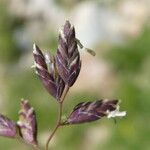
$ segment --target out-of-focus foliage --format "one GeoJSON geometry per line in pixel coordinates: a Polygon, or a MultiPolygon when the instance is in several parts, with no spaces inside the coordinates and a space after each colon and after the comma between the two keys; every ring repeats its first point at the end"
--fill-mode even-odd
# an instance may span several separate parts
{"type": "Polygon", "coordinates": [[[15,24],[15,19],[14,21],[12,17],[11,19],[11,17],[8,13],[6,9],[5,4],[4,2],[0,2],[1,3],[0,6],[0,15],[1,13],[0,20],[0,61],[3,62],[10,62],[14,61],[19,57],[20,53],[15,41],[13,33],[14,28],[16,27],[15,24]]]}
{"type": "Polygon", "coordinates": [[[128,112],[127,119],[123,120],[119,123],[120,128],[114,128],[113,135],[111,139],[109,145],[107,142],[106,147],[108,148],[112,145],[111,149],[118,149],[118,147],[123,150],[128,149],[136,150],[136,149],[140,150],[144,149],[145,150],[149,150],[150,127],[147,125],[150,124],[149,116],[150,98],[150,78],[149,80],[150,72],[150,50],[149,52],[150,46],[150,30],[146,27],[141,35],[134,40],[129,41],[126,45],[112,48],[112,50],[107,53],[107,59],[112,65],[116,73],[118,80],[118,87],[115,93],[117,96],[123,100],[124,106],[128,112]]]}
{"type": "Polygon", "coordinates": [[[139,38],[138,36],[135,40],[129,40],[128,44],[124,44],[124,46],[117,46],[112,49],[112,52],[109,53],[107,57],[108,57],[110,61],[114,63],[116,70],[122,72],[136,73],[136,71],[140,71],[141,68],[143,63],[149,58],[150,54],[150,49],[149,51],[150,45],[150,30],[147,26],[141,34],[139,38]]]}

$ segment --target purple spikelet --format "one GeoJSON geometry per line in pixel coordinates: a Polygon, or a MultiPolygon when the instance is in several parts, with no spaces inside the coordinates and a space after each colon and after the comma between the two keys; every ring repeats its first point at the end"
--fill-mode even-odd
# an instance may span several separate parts
{"type": "Polygon", "coordinates": [[[17,134],[17,127],[16,123],[11,120],[5,116],[1,114],[0,115],[0,136],[10,137],[11,138],[15,138],[15,137],[17,134]]]}
{"type": "Polygon", "coordinates": [[[59,100],[63,92],[65,85],[64,81],[61,78],[58,73],[56,65],[55,57],[51,55],[46,55],[44,56],[42,52],[39,48],[39,47],[34,44],[33,49],[34,49],[33,52],[35,63],[36,72],[39,77],[41,80],[44,86],[50,94],[58,100],[59,100]]]}
{"type": "Polygon", "coordinates": [[[72,27],[69,21],[66,21],[65,25],[64,26],[59,35],[59,40],[56,58],[58,70],[59,73],[62,78],[69,87],[73,85],[76,80],[78,76],[80,71],[81,65],[80,57],[77,45],[77,43],[75,35],[75,30],[73,26],[72,27]]]}
{"type": "Polygon", "coordinates": [[[22,100],[21,103],[21,108],[19,112],[19,119],[18,123],[17,123],[20,129],[20,135],[24,140],[26,142],[33,145],[37,145],[37,126],[36,117],[33,107],[32,108],[27,100],[22,100]]]}
{"type": "Polygon", "coordinates": [[[125,112],[119,112],[118,104],[118,100],[96,100],[98,101],[90,102],[83,102],[76,105],[68,118],[67,122],[65,123],[70,124],[76,124],[88,122],[94,121],[106,116],[109,118],[119,116],[124,116],[125,114],[125,112]]]}

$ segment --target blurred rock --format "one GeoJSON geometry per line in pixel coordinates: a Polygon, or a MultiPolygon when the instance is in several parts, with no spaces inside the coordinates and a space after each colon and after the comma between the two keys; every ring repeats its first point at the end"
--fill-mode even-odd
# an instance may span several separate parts
{"type": "Polygon", "coordinates": [[[25,21],[25,23],[23,27],[19,28],[18,27],[14,33],[15,37],[19,44],[23,47],[29,48],[29,45],[34,42],[36,41],[43,42],[47,41],[47,39],[49,39],[53,38],[54,34],[54,33],[58,32],[58,29],[64,20],[65,12],[62,8],[57,5],[56,5],[55,1],[51,0],[32,0],[28,1],[22,0],[23,1],[17,0],[11,0],[9,7],[9,10],[12,16],[20,18],[23,18],[25,21]]]}
{"type": "Polygon", "coordinates": [[[96,44],[101,43],[106,41],[108,42],[115,43],[122,42],[126,36],[134,36],[138,35],[144,25],[148,20],[149,14],[149,5],[147,4],[147,0],[140,1],[136,0],[132,1],[127,1],[121,0],[116,6],[115,4],[115,8],[106,5],[102,5],[97,3],[93,1],[83,2],[76,6],[72,13],[72,18],[73,18],[77,33],[77,37],[86,45],[84,46],[90,47],[96,44]]]}
{"type": "Polygon", "coordinates": [[[104,4],[94,1],[87,1],[79,2],[71,8],[69,10],[60,5],[53,0],[32,0],[28,1],[22,0],[23,1],[17,0],[11,0],[9,8],[12,16],[21,17],[25,18],[26,20],[25,26],[23,27],[24,29],[19,30],[16,35],[19,37],[15,39],[25,45],[21,42],[25,42],[27,45],[33,41],[39,41],[43,42],[47,40],[56,34],[60,26],[64,23],[66,18],[73,21],[77,32],[77,36],[86,47],[93,47],[100,43],[106,42],[115,43],[119,43],[125,40],[128,36],[135,37],[141,32],[142,28],[148,20],[149,14],[149,10],[148,0],[144,0],[140,1],[136,0],[131,1],[129,0],[122,0],[113,5],[114,6],[109,5],[110,1],[104,3],[104,4]]]}
{"type": "Polygon", "coordinates": [[[143,27],[149,20],[150,7],[150,2],[147,0],[140,0],[142,1],[135,0],[129,1],[131,0],[123,0],[118,6],[118,13],[123,17],[122,32],[123,34],[128,35],[134,37],[138,36],[139,33],[142,32],[143,27]]]}
{"type": "Polygon", "coordinates": [[[111,69],[107,63],[102,60],[92,56],[88,54],[84,54],[86,55],[82,55],[82,64],[81,71],[79,75],[79,77],[77,81],[74,86],[73,86],[71,90],[76,91],[87,91],[91,92],[95,91],[96,92],[102,96],[112,96],[113,90],[111,89],[115,89],[115,86],[117,82],[116,80],[117,80],[113,74],[111,69]]]}
{"type": "Polygon", "coordinates": [[[108,128],[104,126],[96,126],[98,127],[94,126],[96,127],[92,127],[88,129],[85,135],[85,138],[83,142],[82,149],[83,150],[93,150],[97,149],[104,146],[102,145],[107,141],[110,136],[110,132],[111,133],[109,129],[110,128],[108,128]],[[91,144],[88,144],[89,143],[91,144]]]}

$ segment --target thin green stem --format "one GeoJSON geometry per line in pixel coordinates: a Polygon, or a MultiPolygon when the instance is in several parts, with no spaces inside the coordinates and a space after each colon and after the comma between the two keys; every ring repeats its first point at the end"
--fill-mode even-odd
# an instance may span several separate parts
{"type": "Polygon", "coordinates": [[[69,86],[67,85],[66,85],[63,93],[60,99],[60,103],[62,103],[64,101],[67,94],[69,90],[69,86]]]}
{"type": "Polygon", "coordinates": [[[49,144],[51,140],[55,134],[57,130],[61,125],[62,112],[63,108],[63,102],[69,90],[69,86],[65,86],[64,92],[63,93],[60,99],[59,104],[59,109],[58,120],[56,125],[53,131],[48,138],[47,142],[46,143],[46,149],[44,150],[48,150],[49,144]]]}

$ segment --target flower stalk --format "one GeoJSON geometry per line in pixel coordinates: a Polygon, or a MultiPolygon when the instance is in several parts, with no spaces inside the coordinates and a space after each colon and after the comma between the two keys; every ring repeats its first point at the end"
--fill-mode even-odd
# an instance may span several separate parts
{"type": "MultiPolygon", "coordinates": [[[[119,101],[115,99],[108,100],[104,99],[93,101],[82,102],[76,105],[68,116],[65,120],[62,119],[64,103],[65,100],[70,88],[74,85],[79,75],[81,67],[81,63],[80,54],[78,50],[79,46],[82,50],[84,47],[86,51],[95,57],[95,52],[89,48],[85,48],[77,38],[76,38],[74,25],[73,27],[68,20],[66,22],[62,29],[60,30],[56,55],[49,54],[44,54],[42,50],[38,46],[34,44],[33,47],[34,67],[37,75],[41,81],[44,87],[51,96],[56,99],[56,101],[58,104],[58,116],[56,124],[52,132],[46,141],[44,150],[49,150],[49,144],[52,139],[59,128],[63,126],[70,125],[87,123],[102,119],[104,117],[110,118],[119,117],[123,117],[126,115],[126,111],[119,112],[119,101]]],[[[18,113],[19,118],[17,122],[13,121],[4,115],[0,114],[0,136],[11,138],[15,138],[20,141],[24,143],[30,147],[34,150],[42,150],[38,144],[37,135],[38,135],[36,115],[34,108],[30,105],[28,100],[22,100],[21,102],[19,114],[18,113]]]]}
{"type": "Polygon", "coordinates": [[[58,120],[56,125],[53,131],[50,135],[46,143],[46,147],[45,150],[48,150],[49,144],[51,140],[55,134],[57,130],[61,125],[62,127],[62,121],[61,121],[63,109],[63,103],[67,94],[69,90],[69,86],[65,86],[65,89],[59,102],[59,107],[58,120]]]}

